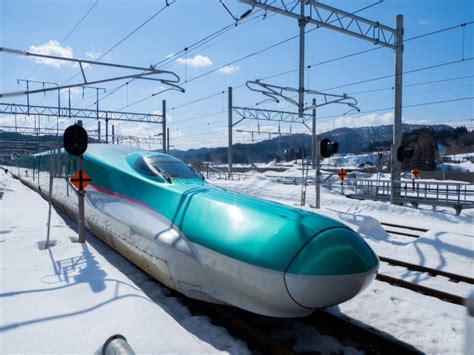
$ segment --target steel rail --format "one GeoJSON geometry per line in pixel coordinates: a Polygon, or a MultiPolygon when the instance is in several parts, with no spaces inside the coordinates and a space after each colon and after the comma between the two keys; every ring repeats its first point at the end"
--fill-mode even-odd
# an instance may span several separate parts
{"type": "Polygon", "coordinates": [[[474,284],[474,278],[462,275],[460,275],[449,272],[415,264],[403,261],[382,256],[379,256],[380,261],[382,261],[392,265],[404,267],[409,270],[428,273],[433,276],[443,276],[448,278],[456,282],[465,282],[470,284],[474,284]]]}
{"type": "Polygon", "coordinates": [[[384,274],[379,273],[376,277],[377,280],[388,283],[392,285],[402,287],[413,291],[419,293],[437,298],[444,301],[460,305],[464,305],[466,299],[460,296],[451,294],[440,290],[434,289],[430,287],[420,285],[398,278],[384,274]]]}
{"type": "Polygon", "coordinates": [[[384,222],[380,222],[381,225],[383,225],[391,227],[395,227],[400,228],[407,229],[415,231],[427,232],[429,230],[427,229],[417,227],[400,225],[391,223],[384,222]]]}

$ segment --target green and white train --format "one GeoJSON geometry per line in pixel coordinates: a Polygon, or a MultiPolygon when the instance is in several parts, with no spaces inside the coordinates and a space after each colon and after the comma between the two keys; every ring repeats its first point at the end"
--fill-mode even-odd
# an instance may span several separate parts
{"type": "MultiPolygon", "coordinates": [[[[375,277],[379,266],[378,257],[359,235],[342,223],[321,215],[233,192],[214,186],[180,160],[168,155],[122,146],[92,143],[84,155],[84,169],[92,179],[92,184],[87,187],[86,198],[91,207],[129,227],[134,231],[125,238],[107,239],[106,242],[165,285],[191,298],[236,306],[255,313],[277,317],[299,317],[308,315],[316,309],[341,303],[353,298],[371,283],[375,277]]],[[[27,165],[46,169],[47,154],[28,157],[27,165]]],[[[62,159],[75,160],[72,156],[65,155],[62,159]]]]}

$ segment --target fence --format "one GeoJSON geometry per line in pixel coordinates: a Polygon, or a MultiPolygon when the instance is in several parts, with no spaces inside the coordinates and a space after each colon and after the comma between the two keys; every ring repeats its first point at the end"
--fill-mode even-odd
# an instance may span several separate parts
{"type": "MultiPolygon", "coordinates": [[[[395,199],[397,203],[408,203],[416,207],[422,204],[435,206],[453,207],[458,215],[463,209],[470,208],[474,208],[474,185],[462,182],[457,183],[453,182],[449,182],[420,180],[402,180],[400,181],[395,181],[395,189],[398,195],[395,199]]],[[[356,179],[352,179],[348,184],[353,192],[350,197],[361,199],[368,199],[384,201],[390,200],[390,192],[391,184],[390,180],[356,179]]]]}

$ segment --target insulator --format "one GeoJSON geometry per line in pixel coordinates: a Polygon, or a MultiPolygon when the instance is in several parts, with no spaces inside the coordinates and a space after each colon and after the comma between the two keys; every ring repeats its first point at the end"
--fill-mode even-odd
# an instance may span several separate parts
{"type": "Polygon", "coordinates": [[[0,52],[4,52],[15,55],[27,56],[29,54],[25,51],[16,49],[1,47],[0,48],[0,52]]]}

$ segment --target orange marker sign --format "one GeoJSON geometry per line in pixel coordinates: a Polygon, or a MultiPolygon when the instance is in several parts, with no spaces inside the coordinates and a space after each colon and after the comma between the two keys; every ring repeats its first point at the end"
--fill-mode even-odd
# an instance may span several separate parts
{"type": "Polygon", "coordinates": [[[91,178],[89,177],[85,171],[80,170],[74,174],[71,178],[70,181],[74,186],[80,190],[82,190],[86,188],[90,183],[91,182],[91,178]]]}
{"type": "Polygon", "coordinates": [[[341,181],[345,181],[343,180],[345,179],[347,174],[344,168],[341,168],[338,173],[339,178],[341,181]]]}
{"type": "Polygon", "coordinates": [[[413,176],[416,178],[420,175],[420,172],[418,168],[416,166],[412,171],[413,176]]]}

